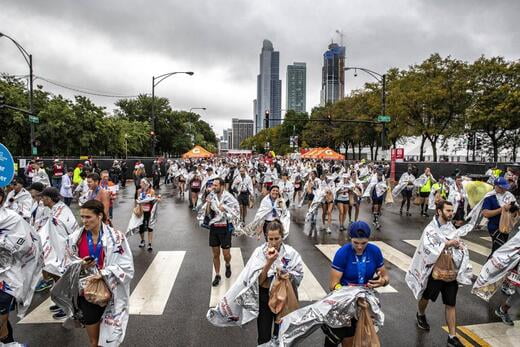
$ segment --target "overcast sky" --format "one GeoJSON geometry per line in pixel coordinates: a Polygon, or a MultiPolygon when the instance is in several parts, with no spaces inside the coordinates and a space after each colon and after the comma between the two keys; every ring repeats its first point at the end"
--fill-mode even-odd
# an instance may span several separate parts
{"type": "MultiPolygon", "coordinates": [[[[269,39],[280,53],[280,76],[282,80],[282,108],[285,108],[286,66],[296,61],[307,63],[307,111],[319,104],[322,56],[331,40],[339,41],[336,29],[344,31],[347,65],[365,67],[382,73],[393,66],[403,68],[421,61],[434,52],[470,61],[482,55],[500,55],[512,60],[520,58],[520,36],[519,29],[520,1],[454,0],[394,0],[390,1],[348,0],[190,0],[150,1],[122,0],[100,1],[18,0],[2,2],[0,9],[0,31],[13,37],[33,55],[35,74],[70,85],[105,93],[131,95],[151,92],[151,76],[173,71],[195,71],[195,76],[178,75],[162,82],[156,89],[156,95],[169,98],[174,109],[188,109],[192,107],[208,107],[200,115],[214,127],[219,136],[224,128],[230,127],[232,117],[252,119],[253,100],[256,96],[256,78],[259,68],[259,55],[263,39],[269,39]]],[[[14,45],[4,38],[0,40],[0,71],[17,75],[28,74],[27,66],[14,45]]],[[[371,79],[360,74],[356,78],[347,71],[346,92],[359,87],[371,79]]],[[[112,111],[115,99],[91,96],[94,101],[112,111]]],[[[37,80],[50,91],[72,97],[74,93],[37,80]]]]}

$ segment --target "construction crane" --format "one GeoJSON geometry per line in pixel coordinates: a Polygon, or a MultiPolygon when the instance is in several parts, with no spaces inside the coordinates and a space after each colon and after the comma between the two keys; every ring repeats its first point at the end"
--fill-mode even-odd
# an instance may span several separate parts
{"type": "Polygon", "coordinates": [[[339,35],[340,39],[340,45],[343,46],[343,41],[344,35],[342,31],[338,30],[336,30],[336,33],[339,35]]]}

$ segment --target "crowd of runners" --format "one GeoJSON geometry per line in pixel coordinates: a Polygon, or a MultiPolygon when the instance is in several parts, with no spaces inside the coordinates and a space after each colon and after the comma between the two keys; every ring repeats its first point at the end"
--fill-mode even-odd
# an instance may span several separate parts
{"type": "Polygon", "coordinates": [[[257,156],[251,157],[155,161],[150,172],[138,161],[130,174],[124,162],[115,161],[110,170],[101,170],[90,160],[67,169],[58,159],[53,165],[51,178],[38,160],[32,161],[7,189],[0,191],[0,343],[10,343],[18,340],[8,316],[14,309],[22,317],[29,307],[34,293],[50,290],[53,303],[48,312],[54,319],[77,323],[86,328],[89,346],[117,346],[123,342],[129,317],[129,291],[134,272],[133,258],[127,238],[138,233],[139,247],[151,252],[162,191],[171,190],[186,203],[201,228],[206,228],[215,273],[211,286],[220,286],[223,276],[230,278],[233,271],[230,251],[234,238],[249,237],[265,240],[253,253],[236,281],[216,306],[209,309],[206,320],[218,327],[240,326],[256,319],[259,345],[286,346],[304,338],[317,328],[323,329],[325,346],[359,346],[362,340],[378,345],[385,318],[376,289],[390,283],[382,250],[370,241],[372,233],[385,233],[385,206],[396,203],[400,214],[409,218],[414,214],[428,221],[404,279],[417,301],[416,321],[419,329],[430,330],[426,312],[428,303],[442,297],[448,329],[447,346],[462,346],[456,331],[456,303],[458,288],[463,285],[473,286],[472,293],[488,300],[496,291],[506,292],[508,299],[494,311],[505,324],[513,325],[508,310],[520,302],[520,235],[516,233],[518,217],[518,173],[511,168],[502,171],[493,166],[487,173],[487,182],[474,181],[458,172],[449,177],[435,177],[430,167],[420,172],[411,164],[395,183],[389,179],[390,167],[385,164],[358,162],[305,160],[257,156]],[[298,288],[305,275],[301,256],[287,241],[296,210],[303,211],[305,226],[312,233],[345,232],[349,240],[335,253],[330,270],[329,295],[311,304],[298,308],[298,288]],[[488,260],[479,276],[473,276],[468,250],[462,237],[483,225],[488,230],[492,243],[488,260]],[[120,189],[126,189],[126,176],[131,176],[135,186],[135,201],[126,230],[117,230],[112,226],[114,206],[120,189]],[[360,209],[370,205],[371,220],[360,220],[360,209]],[[78,203],[79,221],[69,206],[75,208],[78,203]]]}

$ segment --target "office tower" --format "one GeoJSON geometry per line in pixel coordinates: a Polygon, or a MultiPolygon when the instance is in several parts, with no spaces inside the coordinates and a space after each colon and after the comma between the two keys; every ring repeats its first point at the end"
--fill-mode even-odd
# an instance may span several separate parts
{"type": "Polygon", "coordinates": [[[330,102],[333,103],[343,98],[344,98],[344,84],[345,80],[344,76],[345,58],[345,47],[332,42],[328,47],[329,48],[323,55],[324,60],[322,72],[321,107],[330,102]]]}
{"type": "Polygon", "coordinates": [[[287,110],[293,110],[299,112],[306,112],[306,63],[296,62],[293,64],[287,66],[286,91],[287,94],[286,101],[287,102],[286,107],[287,110]]]}
{"type": "Polygon", "coordinates": [[[240,149],[240,145],[242,141],[249,137],[253,136],[254,130],[254,120],[232,118],[232,144],[229,149],[240,149]]]}
{"type": "Polygon", "coordinates": [[[272,43],[268,40],[264,40],[262,50],[260,54],[260,73],[257,77],[257,93],[255,115],[255,134],[265,127],[264,120],[266,110],[270,115],[270,119],[275,119],[270,121],[270,127],[277,125],[281,123],[281,81],[279,78],[279,51],[274,51],[272,43]]]}

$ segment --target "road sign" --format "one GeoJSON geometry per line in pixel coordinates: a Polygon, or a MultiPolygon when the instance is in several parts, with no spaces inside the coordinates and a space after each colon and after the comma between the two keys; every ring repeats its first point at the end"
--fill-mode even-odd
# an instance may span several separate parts
{"type": "Polygon", "coordinates": [[[39,117],[31,115],[29,115],[29,122],[36,124],[39,124],[39,117]]]}
{"type": "Polygon", "coordinates": [[[392,158],[396,160],[400,160],[404,159],[404,148],[395,148],[391,149],[391,158],[392,158]]]}
{"type": "Polygon", "coordinates": [[[384,115],[380,115],[379,117],[378,115],[377,121],[379,122],[383,122],[385,123],[390,122],[391,118],[390,116],[384,115]]]}
{"type": "Polygon", "coordinates": [[[33,146],[32,147],[32,154],[33,156],[38,154],[37,147],[33,146]]]}
{"type": "Polygon", "coordinates": [[[11,182],[14,176],[14,163],[13,158],[8,149],[2,144],[0,144],[0,187],[8,186],[11,182]]]}

